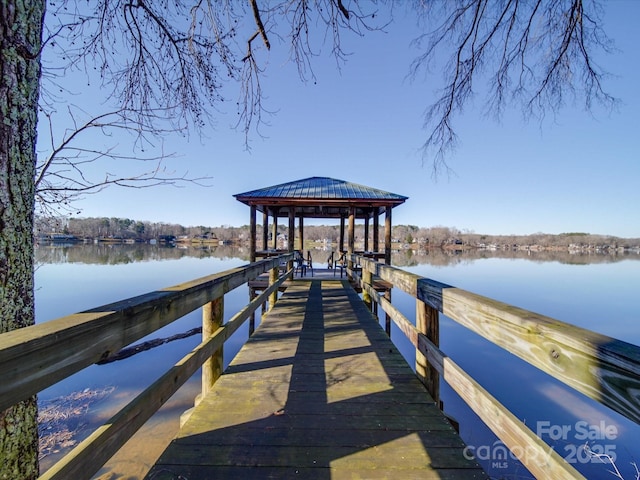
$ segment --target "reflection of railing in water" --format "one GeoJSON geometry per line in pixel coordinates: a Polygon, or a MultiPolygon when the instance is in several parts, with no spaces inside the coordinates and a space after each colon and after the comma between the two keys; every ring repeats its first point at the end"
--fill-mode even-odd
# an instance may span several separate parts
{"type": "Polygon", "coordinates": [[[512,452],[528,452],[520,460],[536,478],[584,478],[578,472],[512,413],[439,349],[439,314],[441,313],[567,385],[640,425],[640,398],[636,395],[640,388],[640,347],[484,297],[356,255],[348,255],[349,275],[356,279],[363,291],[363,299],[377,315],[378,305],[386,312],[388,334],[392,319],[416,349],[416,372],[434,398],[439,399],[439,383],[441,376],[512,452]],[[377,277],[416,298],[416,323],[410,321],[391,304],[388,296],[380,295],[371,285],[377,277]]]}
{"type": "Polygon", "coordinates": [[[203,395],[208,391],[222,371],[222,345],[270,296],[291,275],[292,271],[274,277],[271,286],[223,325],[223,303],[225,294],[267,271],[276,272],[280,263],[291,259],[294,254],[286,254],[248,265],[94,309],[0,335],[0,369],[3,373],[3,381],[0,385],[0,412],[24,399],[93,364],[109,358],[111,354],[199,308],[203,307],[203,341],[178,363],[40,477],[44,479],[90,478],[200,367],[203,371],[203,395]]]}

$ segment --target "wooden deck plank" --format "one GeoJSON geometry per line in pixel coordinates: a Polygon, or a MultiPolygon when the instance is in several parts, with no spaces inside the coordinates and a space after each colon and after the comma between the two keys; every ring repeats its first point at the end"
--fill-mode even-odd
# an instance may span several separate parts
{"type": "MultiPolygon", "coordinates": [[[[324,281],[331,280],[339,281],[348,279],[347,275],[343,273],[342,278],[339,272],[324,268],[315,268],[312,270],[307,270],[307,272],[303,277],[296,273],[293,282],[301,280],[320,280],[324,281]]],[[[263,274],[248,282],[249,287],[253,288],[258,291],[266,289],[269,284],[269,279],[268,274],[263,274]]],[[[389,291],[393,286],[393,284],[374,275],[372,279],[374,289],[379,292],[389,291]]],[[[291,280],[287,280],[279,290],[284,291],[292,284],[291,280]]],[[[360,288],[355,282],[351,285],[360,294],[360,288]]]]}
{"type": "MultiPolygon", "coordinates": [[[[250,469],[242,466],[222,466],[216,467],[216,477],[211,477],[211,469],[206,466],[185,466],[182,475],[189,480],[211,480],[215,478],[251,480],[280,479],[289,479],[352,480],[356,479],[369,480],[383,480],[391,478],[406,480],[456,480],[464,478],[487,478],[483,476],[473,477],[467,469],[454,469],[426,471],[422,469],[413,470],[409,469],[395,470],[369,470],[364,473],[354,468],[333,469],[329,467],[298,468],[290,467],[254,467],[250,469]]],[[[175,480],[179,478],[169,470],[160,470],[154,475],[153,480],[175,480]]]]}
{"type": "Polygon", "coordinates": [[[420,382],[347,281],[296,280],[287,290],[206,397],[195,409],[176,437],[146,477],[155,480],[170,478],[321,478],[333,479],[348,478],[487,478],[478,464],[465,458],[463,442],[436,406],[420,382]]]}

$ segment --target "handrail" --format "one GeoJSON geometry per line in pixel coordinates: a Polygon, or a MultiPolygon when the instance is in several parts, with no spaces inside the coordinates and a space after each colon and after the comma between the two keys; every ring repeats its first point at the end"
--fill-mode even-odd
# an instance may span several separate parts
{"type": "MultiPolygon", "coordinates": [[[[350,270],[349,275],[360,283],[366,296],[376,302],[393,320],[416,348],[418,353],[427,359],[428,367],[434,369],[465,401],[511,451],[526,448],[530,454],[520,460],[534,475],[546,478],[583,478],[578,472],[552,450],[533,432],[439,349],[437,343],[428,338],[428,332],[415,326],[372,287],[372,276],[376,276],[414,297],[420,306],[435,313],[437,326],[437,314],[441,313],[564,383],[635,422],[640,424],[640,400],[635,394],[640,388],[640,347],[572,325],[383,264],[358,255],[350,254],[350,262],[361,265],[362,275],[350,270]]],[[[423,380],[428,387],[433,380],[426,371],[423,380]]]]}
{"type": "MultiPolygon", "coordinates": [[[[222,297],[228,292],[267,271],[276,272],[281,262],[292,260],[293,254],[289,253],[107,305],[0,335],[0,369],[3,373],[3,381],[0,385],[0,411],[38,392],[64,378],[118,351],[122,348],[181,317],[222,297]]],[[[60,461],[43,474],[42,479],[90,478],[165,402],[187,380],[192,376],[255,311],[265,302],[293,272],[289,270],[279,277],[275,274],[268,288],[231,319],[206,338],[191,352],[60,461]]]]}

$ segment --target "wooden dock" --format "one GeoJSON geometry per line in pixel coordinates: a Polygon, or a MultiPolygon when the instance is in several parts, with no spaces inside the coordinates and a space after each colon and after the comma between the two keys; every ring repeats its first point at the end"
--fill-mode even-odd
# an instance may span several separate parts
{"type": "MultiPolygon", "coordinates": [[[[350,280],[346,272],[342,272],[338,269],[316,268],[308,269],[302,274],[296,270],[292,279],[286,281],[280,286],[280,291],[284,291],[295,282],[302,280],[320,280],[324,281],[331,280],[348,280],[351,286],[357,293],[361,293],[361,289],[355,281],[350,280]]],[[[248,282],[250,288],[257,292],[265,290],[269,285],[269,273],[260,276],[248,282]]],[[[394,286],[390,283],[379,278],[372,278],[372,287],[378,292],[387,292],[394,286]]]]}
{"type": "Polygon", "coordinates": [[[231,478],[235,479],[298,478],[330,479],[357,478],[433,479],[488,478],[477,463],[464,457],[464,444],[406,362],[346,279],[295,279],[208,394],[196,407],[175,438],[146,477],[151,480],[231,478]]]}
{"type": "Polygon", "coordinates": [[[38,478],[44,480],[91,479],[189,378],[202,369],[204,394],[180,431],[147,476],[148,480],[230,478],[440,478],[488,478],[483,470],[464,453],[469,452],[435,404],[441,379],[448,384],[535,478],[585,479],[584,475],[439,348],[439,316],[443,315],[635,423],[640,423],[640,347],[501,302],[355,254],[348,254],[347,261],[361,270],[347,269],[351,279],[338,279],[337,272],[312,269],[293,279],[280,266],[295,259],[294,251],[0,335],[0,412],[114,354],[194,311],[202,310],[203,340],[38,478]],[[274,306],[222,376],[222,347],[248,319],[251,333],[253,316],[269,300],[274,306]],[[428,387],[424,388],[367,308],[381,312],[416,350],[416,372],[428,387]],[[224,296],[229,292],[268,273],[270,278],[261,293],[229,318],[224,311],[224,296]],[[390,302],[396,289],[416,299],[415,315],[406,316],[390,302]],[[278,301],[273,298],[285,283],[289,286],[278,301]],[[362,300],[351,286],[355,282],[362,291],[362,300]]]}

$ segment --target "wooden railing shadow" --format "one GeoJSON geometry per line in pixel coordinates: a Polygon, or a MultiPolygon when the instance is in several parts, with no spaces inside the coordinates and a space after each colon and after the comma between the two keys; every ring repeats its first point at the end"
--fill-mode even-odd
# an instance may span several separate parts
{"type": "Polygon", "coordinates": [[[305,304],[304,316],[287,331],[269,332],[270,318],[266,320],[247,343],[248,350],[272,351],[285,340],[297,341],[293,356],[288,350],[283,356],[262,361],[253,361],[239,353],[240,363],[232,362],[200,410],[204,415],[183,426],[180,437],[175,440],[146,478],[156,480],[179,478],[245,478],[250,468],[252,478],[286,478],[297,475],[301,478],[331,479],[331,465],[344,459],[354,476],[365,479],[370,463],[380,462],[381,447],[400,478],[422,461],[435,469],[446,469],[450,475],[469,468],[478,469],[477,462],[463,456],[463,443],[427,393],[398,350],[394,348],[374,318],[346,282],[334,294],[317,280],[311,282],[308,295],[303,291],[285,295],[279,302],[278,309],[297,303],[305,304]],[[373,393],[350,393],[347,398],[330,398],[335,388],[347,384],[356,375],[375,376],[384,387],[373,393]],[[270,401],[263,399],[247,406],[247,390],[256,377],[271,385],[270,401]],[[346,337],[352,332],[365,335],[357,346],[326,350],[327,336],[346,337]],[[346,316],[344,308],[336,308],[338,295],[349,302],[358,315],[346,316]],[[421,457],[410,437],[419,437],[423,452],[421,457]],[[406,458],[407,470],[398,469],[399,458],[406,458]],[[236,407],[231,395],[243,389],[236,400],[242,404],[236,407]],[[252,421],[238,421],[247,417],[247,410],[252,421]],[[220,412],[212,421],[213,411],[220,412]]]}

